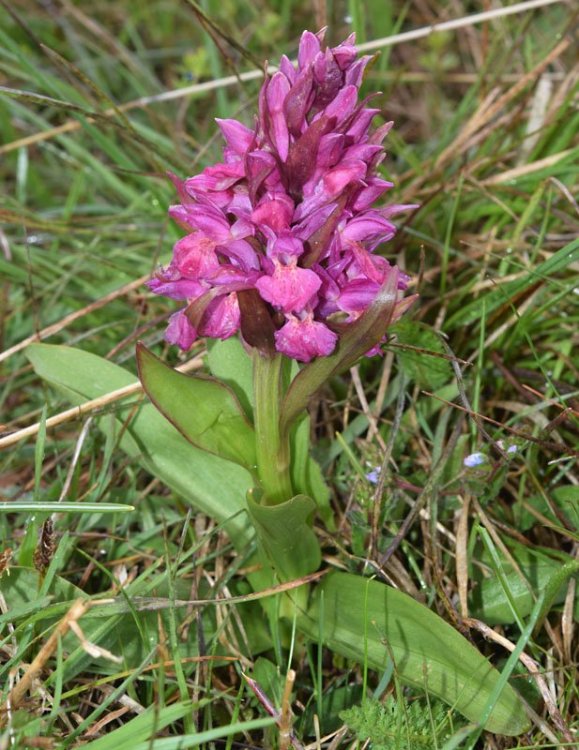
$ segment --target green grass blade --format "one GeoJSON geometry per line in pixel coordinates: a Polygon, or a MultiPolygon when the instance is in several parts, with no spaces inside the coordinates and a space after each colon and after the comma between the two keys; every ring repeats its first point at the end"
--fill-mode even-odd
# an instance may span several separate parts
{"type": "Polygon", "coordinates": [[[129,512],[135,510],[134,506],[126,504],[114,503],[66,502],[37,502],[14,501],[10,502],[0,502],[0,513],[6,513],[27,512],[34,513],[43,512],[52,513],[56,512],[61,513],[67,512],[80,513],[106,513],[129,512]]]}
{"type": "MultiPolygon", "coordinates": [[[[274,726],[277,720],[273,718],[262,718],[241,722],[237,722],[227,726],[218,727],[195,734],[162,738],[151,741],[143,742],[136,745],[132,744],[127,746],[126,750],[185,750],[218,740],[227,737],[245,732],[274,726]]],[[[114,746],[108,746],[113,750],[120,750],[114,746]]],[[[94,749],[89,746],[90,750],[94,749]]],[[[105,750],[104,746],[101,750],[105,750]]]]}

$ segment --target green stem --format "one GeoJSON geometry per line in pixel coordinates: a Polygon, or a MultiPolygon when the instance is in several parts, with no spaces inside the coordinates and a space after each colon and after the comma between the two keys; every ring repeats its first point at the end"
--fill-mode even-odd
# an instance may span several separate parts
{"type": "Polygon", "coordinates": [[[257,469],[266,504],[274,505],[287,501],[294,496],[290,475],[290,448],[288,438],[282,438],[280,431],[280,407],[284,389],[284,356],[277,354],[272,357],[264,355],[254,348],[253,360],[254,416],[257,450],[257,469]]]}

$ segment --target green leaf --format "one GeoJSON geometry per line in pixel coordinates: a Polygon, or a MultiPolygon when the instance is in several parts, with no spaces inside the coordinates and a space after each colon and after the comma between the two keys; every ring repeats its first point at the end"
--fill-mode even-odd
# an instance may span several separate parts
{"type": "Polygon", "coordinates": [[[559,507],[569,520],[576,532],[579,532],[579,487],[575,485],[567,485],[555,488],[552,492],[553,498],[559,507]]]}
{"type": "Polygon", "coordinates": [[[230,387],[234,392],[247,416],[252,420],[254,403],[253,390],[253,368],[252,361],[237,336],[224,340],[207,339],[208,354],[207,358],[210,371],[213,376],[230,387]]]}
{"type": "MultiPolygon", "coordinates": [[[[327,576],[316,589],[312,603],[307,613],[298,620],[298,627],[315,640],[322,639],[323,643],[338,653],[379,670],[385,670],[390,655],[401,680],[407,684],[427,691],[455,708],[473,722],[479,720],[500,675],[468,641],[437,615],[405,594],[382,583],[346,573],[334,572],[327,576]]],[[[494,706],[485,727],[488,731],[513,736],[528,730],[529,724],[518,694],[507,684],[494,706]]]]}
{"type": "Polygon", "coordinates": [[[241,465],[251,471],[256,467],[255,433],[252,426],[242,411],[236,397],[231,389],[214,379],[187,375],[174,370],[139,343],[137,347],[137,359],[140,377],[143,387],[157,408],[194,446],[241,465]]]}
{"type": "Polygon", "coordinates": [[[564,485],[550,488],[547,497],[544,488],[540,493],[530,496],[523,507],[515,506],[516,514],[516,526],[521,531],[526,531],[535,525],[537,516],[535,510],[541,514],[555,527],[561,528],[562,523],[569,530],[571,537],[577,539],[579,532],[579,486],[571,485],[564,485]]]}
{"type": "MultiPolygon", "coordinates": [[[[512,556],[526,580],[522,579],[520,574],[507,559],[501,556],[502,580],[496,575],[483,578],[475,571],[475,578],[479,583],[474,587],[470,605],[472,615],[491,625],[498,624],[509,624],[514,622],[513,605],[520,618],[525,618],[531,613],[537,597],[559,570],[573,559],[561,552],[554,556],[552,551],[547,555],[538,550],[528,548],[511,541],[509,547],[512,556]]],[[[561,603],[565,597],[564,580],[560,585],[554,599],[555,603],[561,603]]],[[[490,556],[486,552],[482,556],[482,562],[490,562],[490,556]]]]}
{"type": "Polygon", "coordinates": [[[392,321],[397,319],[415,300],[415,296],[399,299],[398,285],[398,273],[392,272],[373,302],[358,320],[344,327],[335,352],[327,357],[319,357],[303,367],[297,376],[293,380],[283,401],[280,421],[282,433],[288,430],[305,409],[314,393],[333,376],[339,374],[351,366],[382,339],[392,321]]]}
{"type": "Polygon", "coordinates": [[[278,666],[268,659],[260,655],[254,663],[251,675],[254,680],[258,683],[263,691],[270,699],[274,706],[281,706],[285,679],[282,675],[278,666]]]}
{"type": "Polygon", "coordinates": [[[542,593],[542,603],[537,615],[536,622],[534,628],[536,633],[539,630],[563,586],[565,586],[571,577],[579,575],[579,560],[572,559],[557,569],[548,580],[542,593]]]}
{"type": "Polygon", "coordinates": [[[391,332],[396,335],[397,341],[404,346],[396,349],[398,360],[407,377],[421,387],[437,390],[451,380],[453,375],[450,363],[445,357],[445,350],[439,338],[429,326],[409,319],[402,319],[391,328],[391,332]],[[441,357],[435,356],[438,354],[444,355],[441,357]]]}
{"type": "MultiPolygon", "coordinates": [[[[193,447],[150,403],[135,409],[135,401],[116,405],[113,419],[100,419],[99,427],[107,434],[113,429],[118,438],[120,447],[131,457],[195,507],[220,522],[227,522],[226,529],[237,549],[244,549],[253,536],[246,513],[245,495],[253,484],[251,476],[246,470],[235,464],[193,447]]],[[[42,344],[33,344],[27,348],[26,353],[36,372],[66,395],[69,400],[76,405],[135,383],[135,376],[117,365],[92,354],[70,347],[42,344]]]]}
{"type": "Polygon", "coordinates": [[[329,530],[333,530],[333,514],[330,504],[330,491],[325,481],[320,467],[310,454],[310,419],[307,417],[299,421],[292,432],[291,441],[291,469],[292,485],[297,493],[310,496],[316,503],[318,511],[326,526],[329,530]]]}
{"type": "Polygon", "coordinates": [[[258,504],[248,492],[247,501],[249,514],[254,524],[260,545],[265,555],[284,581],[299,578],[317,570],[321,562],[321,556],[319,544],[311,526],[312,517],[316,509],[315,501],[304,495],[298,495],[283,503],[270,506],[258,504]]]}

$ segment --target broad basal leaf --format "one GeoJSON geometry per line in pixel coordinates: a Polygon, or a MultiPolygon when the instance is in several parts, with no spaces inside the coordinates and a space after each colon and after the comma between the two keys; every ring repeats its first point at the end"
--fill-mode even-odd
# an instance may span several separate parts
{"type": "MultiPolygon", "coordinates": [[[[149,403],[136,408],[133,402],[115,406],[114,418],[102,418],[98,424],[103,431],[115,430],[119,436],[119,445],[125,452],[182,497],[203,512],[220,522],[227,522],[226,529],[234,544],[244,550],[253,535],[245,510],[245,495],[253,483],[250,474],[240,466],[194,447],[149,403]]],[[[25,351],[37,373],[64,393],[70,402],[76,405],[135,383],[136,377],[126,370],[95,355],[70,347],[34,343],[25,351]]]]}
{"type": "Polygon", "coordinates": [[[252,471],[256,465],[255,434],[252,426],[243,412],[236,397],[231,389],[214,379],[187,375],[174,370],[153,354],[142,344],[137,344],[137,357],[140,379],[146,392],[160,412],[179,430],[184,437],[197,447],[243,466],[252,471]]]}
{"type": "MultiPolygon", "coordinates": [[[[500,675],[484,657],[458,632],[434,613],[405,594],[382,583],[349,574],[336,572],[329,575],[317,586],[310,609],[298,620],[298,627],[316,641],[322,638],[323,643],[338,653],[379,670],[384,670],[391,654],[401,680],[411,686],[424,689],[454,707],[472,721],[478,722],[500,675]]],[[[506,685],[494,707],[485,729],[499,734],[517,735],[526,730],[529,724],[519,697],[510,686],[506,685]]]]}

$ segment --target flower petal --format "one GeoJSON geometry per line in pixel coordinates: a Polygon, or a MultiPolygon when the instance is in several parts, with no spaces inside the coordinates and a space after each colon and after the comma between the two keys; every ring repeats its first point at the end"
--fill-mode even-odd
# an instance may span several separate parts
{"type": "Polygon", "coordinates": [[[371,177],[366,180],[366,186],[359,191],[353,201],[352,208],[356,211],[363,211],[369,207],[388,190],[393,187],[393,183],[387,181],[377,177],[371,177]]]}
{"type": "Polygon", "coordinates": [[[232,164],[219,163],[215,165],[208,167],[200,174],[190,178],[185,181],[187,192],[195,198],[204,194],[208,191],[225,191],[245,176],[242,162],[237,162],[232,164]]]}
{"type": "Polygon", "coordinates": [[[332,49],[333,56],[341,70],[345,70],[350,67],[357,57],[357,51],[354,45],[355,41],[355,34],[351,34],[346,40],[336,47],[332,49]]]}
{"type": "Polygon", "coordinates": [[[321,286],[321,281],[316,273],[310,270],[298,267],[295,262],[286,266],[276,261],[274,273],[270,276],[264,275],[259,278],[255,285],[263,299],[284,312],[301,312],[321,286]]]}
{"type": "Polygon", "coordinates": [[[258,258],[255,250],[250,243],[244,240],[232,240],[216,247],[216,253],[222,255],[245,271],[258,270],[260,266],[258,258]]]}
{"type": "Polygon", "coordinates": [[[255,138],[255,133],[241,123],[234,119],[224,119],[216,118],[216,121],[221,130],[229,148],[235,153],[242,157],[246,153],[252,144],[255,138]]]}
{"type": "Polygon", "coordinates": [[[284,110],[284,102],[290,90],[290,85],[286,77],[280,72],[274,74],[267,87],[265,97],[268,112],[268,116],[270,127],[268,128],[269,136],[282,161],[287,159],[289,147],[289,134],[288,127],[284,110]]]}
{"type": "Polygon", "coordinates": [[[303,254],[304,250],[303,243],[291,232],[283,232],[278,236],[273,235],[272,240],[268,243],[267,254],[269,258],[281,260],[285,263],[289,263],[293,259],[298,257],[303,254]]]}
{"type": "Polygon", "coordinates": [[[305,129],[307,125],[306,114],[311,105],[312,100],[313,78],[311,67],[309,67],[300,73],[295,82],[291,87],[284,101],[284,113],[289,131],[295,136],[299,136],[305,129]]]}
{"type": "Polygon", "coordinates": [[[263,150],[255,150],[247,155],[246,160],[246,177],[248,182],[249,194],[251,201],[255,203],[257,195],[268,176],[273,172],[276,167],[276,160],[272,154],[263,150]]]}
{"type": "Polygon", "coordinates": [[[342,88],[331,102],[325,109],[323,113],[327,118],[335,117],[338,125],[345,121],[354,111],[357,103],[358,91],[355,86],[347,86],[342,88]]]}
{"type": "Polygon", "coordinates": [[[162,274],[147,281],[146,286],[156,294],[162,295],[177,300],[190,300],[201,295],[206,291],[206,287],[199,282],[184,278],[178,278],[174,280],[164,279],[162,274]]]}
{"type": "Polygon", "coordinates": [[[290,83],[291,85],[296,81],[297,73],[293,65],[289,59],[286,55],[282,55],[280,59],[279,67],[280,71],[284,74],[290,83]]]}
{"type": "Polygon", "coordinates": [[[232,336],[239,330],[240,324],[240,312],[236,294],[232,293],[213,300],[207,308],[199,331],[201,335],[213,338],[226,339],[232,336]]]}
{"type": "Polygon", "coordinates": [[[345,72],[345,83],[349,85],[355,85],[358,89],[362,82],[364,71],[366,67],[372,58],[373,57],[368,55],[362,57],[351,65],[349,67],[345,72]]]}
{"type": "Polygon", "coordinates": [[[258,229],[261,229],[263,225],[272,229],[277,233],[289,228],[294,209],[293,201],[287,196],[283,194],[278,194],[272,198],[264,197],[259,205],[252,213],[251,219],[258,229]]]}
{"type": "Polygon", "coordinates": [[[198,231],[181,238],[174,246],[172,263],[182,276],[194,280],[199,280],[215,271],[219,266],[219,262],[215,252],[215,242],[198,231]]]}
{"type": "Polygon", "coordinates": [[[365,177],[366,173],[366,163],[356,160],[349,162],[345,160],[324,175],[323,182],[325,196],[329,201],[335,198],[349,185],[359,181],[365,177]]]}
{"type": "Polygon", "coordinates": [[[396,231],[396,227],[379,213],[375,211],[367,211],[356,216],[348,222],[342,231],[342,237],[347,240],[362,242],[372,239],[378,239],[381,241],[386,241],[392,238],[396,231]]]}
{"type": "Polygon", "coordinates": [[[337,301],[337,305],[339,309],[349,314],[355,318],[369,306],[375,298],[380,288],[380,284],[368,279],[358,279],[348,282],[342,289],[340,295],[337,301]]]}
{"type": "Polygon", "coordinates": [[[299,45],[298,60],[299,69],[302,70],[313,63],[316,56],[320,51],[320,41],[316,35],[308,31],[304,31],[301,36],[299,45]]]}
{"type": "Polygon", "coordinates": [[[224,213],[219,208],[197,203],[196,205],[188,206],[186,210],[187,214],[187,222],[189,226],[200,231],[213,241],[222,241],[229,237],[230,231],[230,227],[224,213]]]}
{"type": "Polygon", "coordinates": [[[308,316],[305,320],[301,320],[291,314],[282,328],[275,333],[275,342],[277,350],[289,357],[304,362],[308,362],[315,357],[328,355],[334,350],[337,340],[337,335],[324,324],[313,320],[313,316],[308,316]]]}
{"type": "Polygon", "coordinates": [[[169,318],[169,324],[165,333],[165,339],[171,344],[177,345],[183,350],[188,350],[198,337],[196,329],[189,323],[184,310],[180,310],[169,318]]]}

